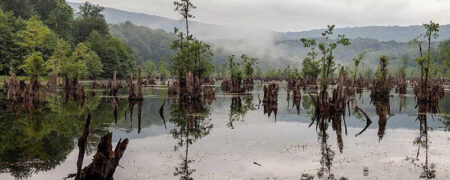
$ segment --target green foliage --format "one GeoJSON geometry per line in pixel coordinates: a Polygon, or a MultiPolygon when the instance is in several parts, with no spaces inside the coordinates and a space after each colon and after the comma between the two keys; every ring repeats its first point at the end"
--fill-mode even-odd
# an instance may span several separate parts
{"type": "Polygon", "coordinates": [[[197,75],[201,78],[206,78],[212,73],[213,67],[211,63],[211,59],[213,55],[210,45],[201,41],[194,39],[192,43],[189,44],[187,50],[193,55],[187,56],[191,58],[191,63],[189,68],[193,73],[197,75]]]}
{"type": "Polygon", "coordinates": [[[389,73],[387,67],[389,63],[389,58],[386,56],[381,56],[380,59],[380,63],[377,69],[376,76],[378,80],[381,80],[386,81],[388,76],[389,76],[389,73]]]}
{"type": "Polygon", "coordinates": [[[114,72],[118,72],[117,73],[118,78],[122,78],[127,77],[132,71],[135,67],[134,57],[132,56],[132,52],[130,48],[119,40],[109,35],[102,35],[95,31],[93,31],[89,36],[86,43],[89,43],[91,49],[95,51],[100,58],[101,62],[103,65],[103,73],[101,73],[101,77],[112,77],[114,72]]]}
{"type": "Polygon", "coordinates": [[[302,77],[306,78],[308,77],[312,78],[316,78],[319,76],[320,72],[320,61],[313,61],[312,58],[308,57],[303,58],[302,67],[301,73],[302,77]]]}
{"type": "Polygon", "coordinates": [[[428,46],[426,56],[425,63],[423,63],[425,73],[425,77],[422,74],[422,79],[425,78],[425,80],[425,86],[427,82],[429,77],[429,71],[431,67],[432,62],[431,55],[432,51],[431,50],[431,40],[432,38],[435,39],[439,37],[439,24],[432,21],[431,20],[429,24],[423,24],[424,28],[426,29],[426,33],[422,36],[428,40],[428,46]]]}
{"type": "Polygon", "coordinates": [[[77,45],[72,53],[70,53],[70,44],[63,40],[59,40],[56,51],[47,63],[47,67],[51,72],[52,74],[56,74],[63,77],[67,78],[71,80],[76,80],[82,78],[95,78],[102,70],[102,65],[97,54],[88,47],[85,43],[81,43],[77,45]],[[71,54],[70,57],[67,55],[71,54]]]}
{"type": "Polygon", "coordinates": [[[360,53],[360,55],[359,53],[357,57],[353,59],[354,65],[353,69],[352,74],[353,79],[356,79],[356,77],[358,74],[358,69],[359,65],[364,58],[366,54],[366,52],[364,51],[360,53]]]}
{"type": "Polygon", "coordinates": [[[33,1],[27,0],[1,0],[0,3],[0,7],[6,12],[11,12],[17,17],[21,17],[27,19],[31,17],[36,14],[36,11],[34,9],[33,5],[34,5],[33,1]]]}
{"type": "Polygon", "coordinates": [[[173,4],[175,7],[175,11],[177,11],[186,21],[186,27],[187,33],[189,36],[188,29],[188,23],[187,23],[189,18],[194,18],[194,16],[189,12],[193,9],[196,9],[196,7],[192,2],[192,0],[180,0],[178,1],[174,1],[173,4]]]}
{"type": "MultiPolygon", "coordinates": [[[[4,0],[0,2],[1,8],[14,13],[0,11],[0,65],[3,67],[0,72],[2,74],[7,74],[11,71],[20,75],[22,71],[15,72],[24,64],[24,59],[34,52],[40,52],[44,62],[53,56],[53,60],[47,64],[62,64],[60,62],[70,62],[67,58],[72,51],[70,45],[74,45],[78,44],[72,57],[74,62],[84,62],[89,69],[85,70],[81,69],[83,72],[72,74],[71,76],[78,77],[95,78],[99,76],[107,77],[111,77],[114,71],[118,72],[119,78],[127,75],[133,70],[135,63],[131,49],[126,45],[109,35],[108,26],[102,12],[104,8],[87,2],[80,6],[80,9],[74,21],[73,9],[69,6],[65,0],[49,0],[17,1],[4,0]],[[59,43],[59,39],[64,40],[64,43],[59,43]],[[60,49],[56,49],[58,42],[60,49]]],[[[60,68],[70,66],[62,66],[60,67],[51,67],[50,72],[58,74],[62,72],[60,68]]],[[[78,64],[80,68],[84,65],[78,64]]],[[[73,65],[78,63],[69,63],[73,65]]],[[[66,72],[62,74],[69,75],[66,72]]]]}
{"type": "MultiPolygon", "coordinates": [[[[257,60],[256,58],[252,58],[244,54],[243,53],[240,57],[240,62],[236,62],[235,57],[235,55],[233,55],[229,56],[227,60],[228,62],[228,70],[230,74],[232,80],[236,82],[241,82],[244,80],[250,80],[254,78],[256,77],[254,76],[261,78],[262,76],[262,70],[258,67],[256,67],[256,75],[255,72],[255,65],[257,64],[257,60]]],[[[226,74],[226,69],[222,69],[222,74],[226,74]]]]}
{"type": "Polygon", "coordinates": [[[86,2],[79,7],[79,11],[76,18],[74,23],[76,28],[74,33],[76,38],[77,43],[78,42],[82,42],[84,41],[90,36],[91,32],[95,31],[103,35],[109,34],[108,26],[105,19],[103,14],[104,8],[98,5],[95,5],[88,2],[86,2]]]}
{"type": "Polygon", "coordinates": [[[86,67],[84,70],[83,68],[81,74],[80,72],[80,77],[94,79],[100,75],[103,71],[103,69],[102,71],[103,66],[97,53],[90,48],[87,44],[83,43],[79,43],[75,48],[70,58],[72,62],[76,62],[84,64],[86,64],[81,66],[82,67],[86,67]]]}
{"type": "Polygon", "coordinates": [[[439,55],[438,55],[442,69],[442,74],[444,78],[446,78],[450,77],[450,40],[445,40],[447,41],[442,41],[439,46],[439,52],[438,50],[439,55]]]}
{"type": "Polygon", "coordinates": [[[243,78],[243,73],[239,63],[235,62],[235,55],[232,55],[228,57],[229,69],[232,81],[238,82],[242,82],[243,78]]]}
{"type": "Polygon", "coordinates": [[[302,76],[305,78],[309,77],[313,78],[317,78],[320,72],[320,62],[316,61],[315,60],[318,54],[316,53],[315,49],[317,45],[316,40],[312,39],[308,39],[302,38],[300,40],[305,48],[310,48],[310,52],[308,52],[307,57],[304,58],[302,64],[302,76]]]}
{"type": "MultiPolygon", "coordinates": [[[[324,31],[321,35],[324,40],[320,43],[319,42],[318,47],[322,56],[320,60],[321,62],[321,69],[322,67],[321,73],[322,77],[321,84],[324,90],[326,90],[328,85],[328,81],[327,80],[333,73],[335,69],[335,64],[333,52],[337,47],[339,45],[345,46],[349,46],[350,44],[350,40],[343,35],[338,34],[337,39],[332,39],[331,37],[335,28],[335,25],[328,25],[328,29],[324,31]]],[[[310,40],[302,39],[302,43],[303,43],[305,47],[314,47],[315,43],[313,40],[310,40]]],[[[314,57],[313,55],[312,60],[312,62],[314,57]]]]}
{"type": "Polygon", "coordinates": [[[213,54],[210,45],[201,41],[192,38],[192,35],[187,39],[184,33],[180,32],[176,28],[175,32],[178,38],[171,43],[171,48],[177,52],[172,58],[172,63],[171,65],[173,73],[180,79],[184,79],[185,75],[189,72],[193,73],[201,78],[205,78],[209,76],[212,72],[213,68],[210,61],[213,54]]]}
{"type": "Polygon", "coordinates": [[[255,77],[258,79],[262,79],[263,78],[263,74],[262,70],[260,66],[256,66],[256,70],[255,77]]]}
{"type": "Polygon", "coordinates": [[[24,21],[21,19],[15,18],[11,12],[4,13],[0,8],[0,64],[3,68],[0,69],[0,74],[9,74],[10,71],[13,71],[22,64],[23,49],[15,42],[17,41],[16,32],[22,30],[25,26],[24,21]]]}
{"type": "Polygon", "coordinates": [[[243,65],[242,69],[243,75],[244,80],[249,80],[254,78],[254,67],[257,62],[256,63],[257,59],[255,58],[251,58],[244,54],[242,54],[241,57],[242,65],[243,65]]]}
{"type": "Polygon", "coordinates": [[[158,71],[158,75],[159,73],[160,78],[164,80],[165,79],[169,76],[170,72],[169,72],[167,67],[168,65],[165,59],[166,58],[161,58],[159,62],[158,71]]]}
{"type": "Polygon", "coordinates": [[[37,52],[41,52],[44,59],[47,59],[52,54],[57,41],[56,34],[40,21],[37,16],[34,16],[25,22],[25,28],[17,33],[18,42],[17,43],[18,45],[27,50],[28,53],[37,52]]]}
{"type": "Polygon", "coordinates": [[[189,34],[189,18],[195,18],[190,12],[191,10],[197,8],[192,4],[191,0],[181,0],[179,1],[174,1],[175,10],[182,16],[185,21],[186,33],[180,32],[175,28],[176,39],[172,42],[171,47],[176,53],[172,58],[172,65],[171,65],[174,75],[175,73],[180,81],[185,81],[185,75],[189,72],[193,72],[194,78],[205,78],[209,76],[214,69],[210,62],[213,55],[210,45],[194,38],[193,36],[189,34]]]}
{"type": "Polygon", "coordinates": [[[268,69],[265,73],[265,78],[269,80],[280,80],[284,78],[282,74],[283,74],[281,69],[270,68],[272,69],[268,69]]]}
{"type": "Polygon", "coordinates": [[[145,62],[143,67],[143,71],[145,75],[151,78],[153,78],[156,73],[156,69],[155,64],[152,60],[148,60],[146,61],[145,62]]]}
{"type": "Polygon", "coordinates": [[[29,77],[32,81],[38,80],[38,79],[41,75],[45,73],[46,69],[45,64],[44,66],[44,61],[42,57],[40,52],[34,52],[27,58],[26,58],[25,62],[21,67],[24,71],[29,77]]]}
{"type": "Polygon", "coordinates": [[[48,71],[49,70],[50,70],[50,74],[55,74],[61,76],[67,76],[68,74],[66,71],[65,67],[66,65],[69,61],[69,56],[71,49],[70,44],[67,42],[63,40],[58,40],[57,45],[53,54],[50,58],[46,63],[48,71]]]}
{"type": "Polygon", "coordinates": [[[71,40],[71,34],[73,22],[73,9],[67,4],[65,0],[35,0],[36,2],[34,6],[37,14],[44,23],[51,29],[63,38],[67,40],[71,40]]]}
{"type": "Polygon", "coordinates": [[[143,64],[145,60],[151,59],[156,60],[173,56],[174,52],[169,48],[171,43],[175,38],[175,36],[164,31],[160,29],[154,30],[143,26],[139,26],[135,25],[128,21],[120,24],[110,25],[110,31],[112,36],[119,39],[131,47],[137,64],[143,64]]]}

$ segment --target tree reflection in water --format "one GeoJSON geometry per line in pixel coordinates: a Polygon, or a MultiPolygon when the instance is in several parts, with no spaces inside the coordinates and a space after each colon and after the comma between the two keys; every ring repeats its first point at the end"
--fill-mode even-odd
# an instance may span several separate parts
{"type": "Polygon", "coordinates": [[[436,175],[436,173],[435,169],[436,165],[433,163],[429,164],[429,146],[430,144],[428,134],[429,126],[428,128],[427,116],[427,112],[429,112],[429,110],[427,106],[423,104],[418,104],[419,113],[418,114],[417,119],[419,122],[419,136],[414,140],[413,144],[417,146],[418,147],[416,157],[407,157],[407,160],[414,164],[417,167],[421,167],[423,171],[421,172],[420,177],[420,178],[429,179],[434,179],[436,175]],[[420,150],[424,148],[425,154],[425,161],[421,163],[420,156],[420,150]]]}
{"type": "Polygon", "coordinates": [[[252,95],[250,96],[243,96],[244,103],[243,104],[240,96],[236,96],[232,97],[232,101],[230,107],[229,121],[227,124],[228,127],[232,129],[234,129],[234,123],[236,122],[240,122],[244,121],[244,118],[247,112],[251,110],[256,110],[255,106],[253,103],[253,97],[252,95]]]}
{"type": "MultiPolygon", "coordinates": [[[[334,180],[336,178],[334,174],[331,169],[332,167],[334,158],[336,153],[332,150],[331,145],[328,144],[328,140],[329,136],[327,132],[328,127],[330,123],[325,119],[318,119],[316,126],[317,131],[318,139],[320,143],[320,163],[321,167],[318,170],[316,175],[320,179],[330,179],[334,180]]],[[[340,151],[342,154],[343,150],[342,130],[341,121],[335,120],[331,121],[333,129],[336,133],[337,137],[337,143],[340,151]]],[[[310,180],[314,179],[314,175],[306,174],[302,174],[301,179],[305,179],[310,180]]],[[[346,179],[348,178],[342,177],[338,179],[346,179]]]]}
{"type": "Polygon", "coordinates": [[[389,99],[385,100],[373,100],[373,102],[376,108],[376,114],[377,114],[379,118],[378,123],[378,136],[380,141],[382,140],[385,134],[386,127],[388,118],[387,117],[389,114],[390,116],[390,108],[389,99]]]}
{"type": "MultiPolygon", "coordinates": [[[[26,113],[14,112],[13,107],[9,106],[0,109],[0,145],[0,173],[9,173],[13,176],[19,179],[27,178],[38,172],[51,170],[66,160],[69,153],[75,148],[74,139],[78,138],[82,132],[87,112],[97,117],[92,123],[92,132],[93,136],[90,136],[90,142],[97,142],[100,136],[106,134],[106,129],[101,128],[104,124],[108,124],[113,120],[111,113],[110,102],[106,98],[94,97],[86,98],[85,102],[81,105],[76,101],[71,100],[65,101],[55,94],[46,98],[44,103],[37,110],[30,114],[26,113]]],[[[90,153],[96,148],[94,144],[88,144],[86,153],[90,153]]],[[[117,104],[118,109],[123,109],[125,104],[117,104]]],[[[0,102],[7,103],[3,98],[0,93],[0,102]]],[[[123,110],[119,110],[122,114],[123,110]]]]}
{"type": "Polygon", "coordinates": [[[205,119],[210,115],[209,107],[204,106],[202,100],[186,102],[177,100],[173,103],[171,103],[170,112],[170,122],[174,124],[175,126],[170,132],[174,138],[178,140],[177,146],[175,144],[175,151],[184,146],[185,150],[183,155],[181,155],[181,162],[178,167],[175,168],[174,176],[180,176],[180,179],[192,179],[191,175],[196,170],[189,167],[193,160],[190,160],[188,156],[189,152],[189,145],[191,145],[198,140],[209,134],[213,127],[209,120],[205,119]]]}

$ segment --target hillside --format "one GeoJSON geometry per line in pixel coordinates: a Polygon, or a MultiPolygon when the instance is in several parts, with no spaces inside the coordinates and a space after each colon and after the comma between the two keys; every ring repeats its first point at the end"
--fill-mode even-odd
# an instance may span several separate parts
{"type": "MultiPolygon", "coordinates": [[[[350,38],[365,38],[376,39],[382,41],[389,41],[406,42],[418,36],[419,34],[424,33],[424,29],[422,25],[413,25],[409,26],[375,26],[359,27],[337,28],[335,31],[336,34],[344,34],[350,38]]],[[[300,32],[293,32],[279,33],[277,38],[284,40],[297,39],[295,38],[302,37],[313,38],[320,34],[325,29],[317,29],[315,30],[306,31],[300,32]]],[[[440,37],[436,40],[440,41],[450,39],[450,25],[440,25],[440,37]]]]}
{"type": "MultiPolygon", "coordinates": [[[[344,34],[350,38],[363,38],[376,39],[382,41],[391,41],[406,42],[414,38],[419,34],[423,33],[423,29],[422,25],[412,25],[410,26],[378,26],[356,27],[337,28],[334,34],[344,34]]],[[[130,21],[135,24],[149,27],[155,29],[162,29],[168,32],[172,32],[175,26],[183,29],[182,24],[180,21],[155,15],[147,15],[149,14],[131,12],[110,8],[105,8],[104,14],[108,23],[115,24],[122,23],[126,21],[130,21]]],[[[230,30],[239,31],[245,31],[241,29],[202,23],[193,21],[191,24],[192,30],[197,36],[208,38],[213,35],[223,35],[230,30]]],[[[258,33],[273,33],[276,40],[290,40],[297,39],[300,37],[314,38],[319,36],[323,29],[317,29],[313,30],[296,32],[273,32],[262,30],[251,30],[254,31],[258,31],[258,33]]],[[[450,39],[450,25],[441,25],[440,30],[440,36],[438,40],[450,39]]],[[[79,4],[75,3],[68,3],[77,11],[79,4]]]]}
{"type": "MultiPolygon", "coordinates": [[[[214,50],[214,55],[213,63],[219,64],[225,61],[227,56],[234,54],[246,54],[250,56],[258,58],[259,64],[265,69],[276,66],[281,67],[300,67],[302,60],[306,55],[307,51],[298,40],[302,37],[311,38],[317,38],[323,30],[314,30],[299,32],[274,32],[262,30],[252,30],[235,28],[192,22],[191,31],[199,38],[210,43],[214,50]]],[[[133,49],[135,58],[139,64],[147,60],[157,61],[162,58],[170,58],[173,52],[169,47],[170,41],[174,38],[172,33],[174,26],[183,29],[182,23],[176,20],[153,15],[129,12],[110,8],[106,8],[104,14],[107,21],[110,25],[111,34],[127,44],[133,49]]],[[[340,48],[336,49],[335,56],[338,63],[345,65],[350,65],[357,54],[363,51],[367,51],[366,65],[373,67],[377,66],[378,58],[382,55],[399,58],[406,57],[410,60],[410,65],[415,65],[413,58],[417,55],[416,47],[409,46],[406,42],[423,32],[423,27],[419,25],[405,27],[395,26],[381,26],[346,28],[337,28],[335,34],[344,34],[352,39],[352,45],[344,49],[340,48]]],[[[442,25],[440,31],[440,36],[438,40],[450,39],[450,25],[442,25]]],[[[69,3],[76,11],[79,4],[69,3]]],[[[393,64],[398,64],[399,62],[394,61],[393,64]]],[[[432,46],[437,46],[437,42],[432,46]]]]}

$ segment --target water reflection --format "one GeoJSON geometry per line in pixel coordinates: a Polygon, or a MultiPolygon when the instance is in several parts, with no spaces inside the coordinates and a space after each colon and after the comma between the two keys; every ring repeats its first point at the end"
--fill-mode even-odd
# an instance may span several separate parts
{"type": "MultiPolygon", "coordinates": [[[[88,111],[100,118],[93,122],[93,126],[97,127],[92,133],[97,135],[91,137],[90,141],[94,141],[98,140],[98,135],[106,133],[105,129],[98,129],[112,118],[102,118],[110,109],[105,110],[99,107],[105,106],[107,102],[103,99],[97,98],[87,98],[83,106],[74,101],[66,101],[57,96],[52,96],[47,98],[44,105],[40,106],[37,110],[30,113],[23,114],[14,112],[13,107],[7,106],[1,110],[0,117],[0,133],[0,173],[9,173],[16,178],[26,178],[37,172],[50,170],[61,164],[75,147],[74,141],[83,130],[85,115],[88,111]]],[[[94,147],[89,144],[86,152],[90,153],[94,147]]],[[[5,102],[5,100],[0,101],[5,102]]]]}
{"type": "MultiPolygon", "coordinates": [[[[333,172],[332,169],[334,158],[336,154],[332,147],[328,142],[329,136],[327,130],[331,122],[323,118],[316,120],[316,128],[318,140],[320,143],[320,168],[318,169],[316,174],[319,179],[348,179],[344,177],[337,178],[333,172]]],[[[337,143],[340,153],[344,152],[343,151],[344,145],[342,137],[342,125],[341,118],[335,118],[331,123],[333,130],[336,134],[337,143]]],[[[302,174],[302,179],[312,180],[316,176],[309,174],[302,174]]]]}
{"type": "MultiPolygon", "coordinates": [[[[202,169],[202,173],[196,173],[193,167],[193,145],[202,138],[201,145],[210,143],[210,138],[202,139],[210,133],[217,137],[229,133],[239,133],[243,130],[251,130],[255,127],[263,127],[275,131],[285,139],[283,130],[285,123],[278,123],[272,126],[272,119],[263,114],[262,93],[262,89],[257,87],[247,95],[221,97],[220,92],[215,101],[183,102],[176,99],[166,98],[162,94],[166,94],[166,89],[155,88],[145,92],[145,100],[140,103],[130,104],[125,96],[105,97],[106,92],[98,91],[95,97],[87,96],[83,106],[74,101],[64,102],[59,95],[47,97],[43,105],[30,114],[23,112],[16,113],[5,100],[0,100],[0,165],[0,171],[4,177],[29,178],[40,172],[47,171],[51,174],[63,164],[75,165],[75,161],[68,156],[72,152],[78,152],[74,140],[81,135],[88,111],[93,115],[92,131],[86,151],[89,155],[97,148],[95,143],[110,129],[119,138],[146,138],[150,141],[164,137],[159,135],[169,133],[177,142],[174,148],[181,156],[180,161],[166,163],[177,169],[170,168],[167,173],[176,175],[177,178],[188,179],[196,177],[216,170],[202,169]],[[239,127],[240,122],[245,122],[246,126],[239,127]],[[215,131],[211,131],[214,125],[215,131]]],[[[311,129],[317,128],[318,146],[312,151],[321,157],[316,157],[317,167],[311,175],[315,178],[320,174],[322,178],[350,175],[341,170],[339,158],[344,157],[361,147],[352,143],[353,133],[360,132],[364,134],[356,138],[360,140],[372,137],[385,142],[370,146],[392,152],[386,144],[391,143],[390,133],[396,133],[386,129],[400,129],[419,134],[414,141],[406,136],[401,136],[415,150],[410,160],[414,159],[415,172],[419,172],[423,178],[443,177],[443,165],[429,156],[440,157],[430,150],[431,141],[441,140],[442,136],[428,137],[432,129],[439,131],[450,129],[450,117],[445,115],[450,113],[450,94],[446,94],[440,105],[442,114],[436,114],[433,121],[429,114],[425,116],[417,115],[421,108],[415,109],[416,101],[412,95],[401,96],[393,95],[388,102],[371,102],[368,93],[362,93],[360,98],[355,99],[354,105],[362,108],[368,117],[379,123],[357,120],[365,115],[348,114],[344,117],[330,121],[318,120],[311,129]],[[346,137],[346,126],[352,135],[346,137]]],[[[287,121],[308,125],[314,109],[312,99],[304,92],[301,101],[296,102],[293,95],[288,102],[285,94],[281,93],[278,99],[277,121],[287,121]],[[297,115],[300,109],[302,115],[297,115]]],[[[140,150],[131,148],[130,154],[141,157],[140,150]]],[[[118,177],[132,177],[128,169],[118,177]]],[[[300,138],[304,140],[311,137],[304,136],[300,137],[290,137],[291,139],[300,138]]],[[[194,154],[201,154],[208,150],[200,149],[194,154]]],[[[199,168],[203,167],[205,161],[198,161],[199,168]]],[[[130,161],[127,166],[126,154],[123,167],[129,167],[130,161]]],[[[403,161],[407,165],[402,167],[411,168],[409,162],[403,161]]],[[[293,141],[289,141],[274,145],[284,145],[293,141]]],[[[280,86],[280,92],[285,92],[284,86],[280,86]]],[[[264,168],[269,166],[258,160],[264,168]]],[[[447,152],[438,148],[438,153],[447,152]]],[[[353,167],[354,163],[349,161],[348,165],[353,167]]],[[[163,172],[153,172],[152,176],[163,172]]],[[[405,154],[401,154],[401,159],[404,160],[405,154]]],[[[303,133],[305,129],[297,129],[303,133]]],[[[248,133],[241,136],[246,138],[248,133]]],[[[230,154],[237,153],[229,150],[230,154]]],[[[317,136],[313,133],[313,140],[317,136]]],[[[168,149],[172,150],[172,143],[168,149]]]]}
{"type": "Polygon", "coordinates": [[[234,129],[234,123],[237,122],[243,122],[248,111],[256,109],[254,104],[253,103],[253,96],[251,95],[249,96],[244,96],[241,98],[241,96],[235,96],[231,98],[231,103],[230,107],[229,120],[227,124],[228,128],[234,129]],[[244,98],[244,102],[240,99],[244,98]]]}
{"type": "Polygon", "coordinates": [[[434,110],[429,109],[426,104],[423,104],[419,103],[418,106],[418,110],[419,112],[417,116],[417,119],[419,123],[419,136],[415,139],[413,143],[417,148],[417,153],[415,158],[413,157],[407,157],[407,161],[408,160],[417,167],[421,167],[422,171],[420,175],[420,178],[429,179],[434,179],[436,176],[436,164],[432,163],[430,165],[429,160],[429,145],[431,144],[429,141],[428,131],[431,129],[428,127],[427,114],[430,111],[436,111],[434,110]],[[420,154],[422,148],[423,150],[422,154],[424,154],[424,160],[420,158],[420,154]]]}
{"type": "Polygon", "coordinates": [[[213,127],[213,126],[207,118],[210,114],[209,107],[205,106],[202,101],[194,101],[188,102],[177,100],[173,103],[171,103],[170,112],[170,122],[174,124],[175,126],[170,132],[174,138],[178,140],[178,143],[174,147],[175,151],[179,150],[184,146],[184,151],[180,158],[181,158],[181,162],[178,167],[175,168],[174,176],[180,176],[180,179],[192,179],[191,176],[195,169],[190,168],[190,164],[195,160],[189,159],[189,146],[198,140],[209,134],[213,127]]]}
{"type": "Polygon", "coordinates": [[[380,141],[382,140],[385,134],[385,133],[388,117],[386,116],[390,115],[390,108],[389,99],[385,100],[374,100],[374,104],[376,108],[376,114],[377,114],[379,118],[378,123],[378,136],[380,141]]]}

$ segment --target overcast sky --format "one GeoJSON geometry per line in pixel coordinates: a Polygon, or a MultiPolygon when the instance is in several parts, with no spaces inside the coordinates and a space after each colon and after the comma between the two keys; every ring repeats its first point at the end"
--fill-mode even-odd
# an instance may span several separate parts
{"type": "MultiPolygon", "coordinates": [[[[192,12],[196,16],[195,20],[200,22],[237,27],[272,30],[279,31],[296,31],[323,28],[328,24],[336,24],[337,27],[347,27],[377,25],[417,25],[432,20],[442,24],[450,24],[450,0],[194,0],[193,2],[198,8],[192,12]]],[[[180,19],[179,15],[173,11],[173,0],[88,0],[90,2],[104,6],[133,12],[137,12],[177,19],[180,19]]],[[[68,0],[72,2],[84,2],[85,0],[68,0]]]]}

